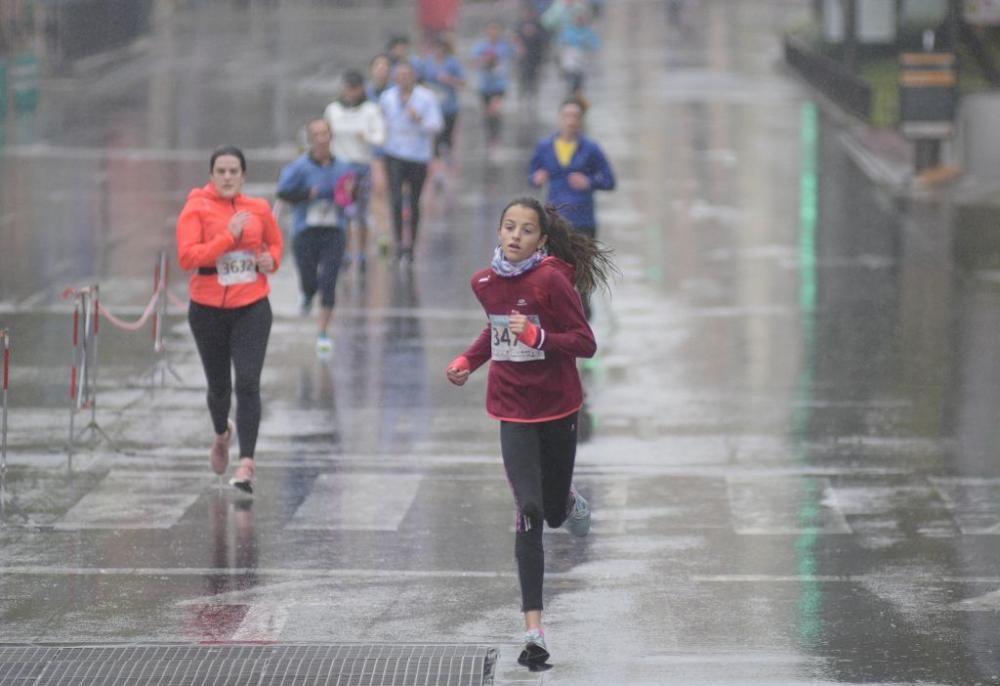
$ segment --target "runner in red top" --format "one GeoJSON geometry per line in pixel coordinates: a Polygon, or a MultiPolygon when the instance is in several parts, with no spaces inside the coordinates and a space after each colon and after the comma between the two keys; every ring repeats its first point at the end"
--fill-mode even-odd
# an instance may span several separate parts
{"type": "Polygon", "coordinates": [[[584,398],[575,359],[592,357],[596,351],[594,336],[583,310],[581,296],[606,283],[614,269],[607,250],[591,238],[573,230],[566,220],[533,198],[519,198],[510,203],[503,211],[492,265],[472,276],[472,289],[487,313],[488,323],[473,344],[447,367],[448,381],[461,387],[473,371],[490,360],[486,405],[489,415],[501,421],[501,448],[505,470],[512,489],[517,510],[515,544],[526,630],[525,647],[517,660],[528,667],[544,664],[549,658],[541,622],[544,555],[542,540],[543,521],[555,528],[565,523],[572,534],[583,537],[590,529],[589,503],[571,486],[577,438],[577,414],[584,398]]]}

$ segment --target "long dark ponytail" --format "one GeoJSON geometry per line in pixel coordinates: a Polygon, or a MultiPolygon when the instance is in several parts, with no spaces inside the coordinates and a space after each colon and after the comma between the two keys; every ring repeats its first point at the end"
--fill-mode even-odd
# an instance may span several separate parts
{"type": "Polygon", "coordinates": [[[597,241],[584,234],[575,231],[570,223],[560,215],[553,205],[544,205],[538,200],[532,197],[521,197],[513,200],[504,208],[501,218],[511,206],[521,206],[534,210],[538,216],[541,235],[547,236],[546,249],[547,253],[573,266],[575,270],[575,286],[582,295],[588,295],[600,287],[608,292],[610,279],[621,273],[611,259],[613,251],[597,241]]]}

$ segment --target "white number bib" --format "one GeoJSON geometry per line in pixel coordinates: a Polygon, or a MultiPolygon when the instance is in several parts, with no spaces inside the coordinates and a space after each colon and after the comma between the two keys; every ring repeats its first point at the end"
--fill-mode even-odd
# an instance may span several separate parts
{"type": "Polygon", "coordinates": [[[321,199],[310,201],[307,211],[306,218],[306,226],[311,227],[333,227],[339,225],[338,218],[338,207],[330,200],[321,199]]]}
{"type": "MultiPolygon", "coordinates": [[[[509,329],[509,316],[503,315],[489,315],[491,330],[491,359],[495,361],[501,361],[522,362],[545,359],[545,352],[535,349],[521,343],[515,335],[509,329]]],[[[528,315],[527,319],[537,326],[541,325],[537,315],[528,315]]]]}
{"type": "Polygon", "coordinates": [[[224,286],[255,282],[258,277],[255,253],[248,251],[230,251],[219,257],[216,263],[219,283],[224,286]]]}

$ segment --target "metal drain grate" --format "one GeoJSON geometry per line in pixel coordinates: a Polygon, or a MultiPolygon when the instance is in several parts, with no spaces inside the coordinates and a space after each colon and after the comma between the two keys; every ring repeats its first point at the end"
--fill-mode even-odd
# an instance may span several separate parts
{"type": "Polygon", "coordinates": [[[329,685],[334,686],[489,686],[492,682],[498,652],[489,646],[380,644],[376,645],[106,645],[96,646],[0,645],[0,684],[7,686],[222,686],[226,685],[295,686],[329,685]]]}

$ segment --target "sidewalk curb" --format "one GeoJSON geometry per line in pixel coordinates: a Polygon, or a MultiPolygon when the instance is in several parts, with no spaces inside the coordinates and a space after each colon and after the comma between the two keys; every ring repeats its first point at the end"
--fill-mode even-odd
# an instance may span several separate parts
{"type": "Polygon", "coordinates": [[[877,154],[865,145],[858,133],[871,128],[868,123],[846,111],[817,88],[791,65],[782,59],[779,63],[779,68],[787,75],[803,87],[807,96],[817,104],[823,113],[844,129],[839,137],[849,156],[869,180],[898,199],[913,197],[914,187],[912,170],[877,154]]]}
{"type": "Polygon", "coordinates": [[[914,176],[911,169],[885,157],[878,155],[865,145],[855,130],[849,129],[840,134],[839,138],[848,155],[864,174],[874,183],[891,193],[895,197],[915,197],[922,194],[914,182],[914,176]]]}
{"type": "Polygon", "coordinates": [[[996,230],[996,218],[1000,213],[1000,179],[983,179],[964,174],[935,183],[922,180],[911,166],[902,164],[896,159],[882,155],[865,143],[864,134],[878,130],[844,110],[816,88],[790,65],[782,61],[780,68],[803,87],[807,97],[814,101],[823,113],[843,129],[837,136],[847,155],[872,184],[886,193],[902,207],[911,202],[947,204],[952,210],[950,225],[952,259],[961,270],[979,273],[1000,271],[1000,237],[996,230]]]}

